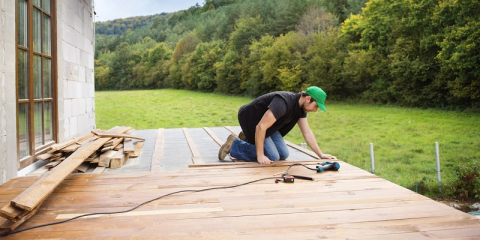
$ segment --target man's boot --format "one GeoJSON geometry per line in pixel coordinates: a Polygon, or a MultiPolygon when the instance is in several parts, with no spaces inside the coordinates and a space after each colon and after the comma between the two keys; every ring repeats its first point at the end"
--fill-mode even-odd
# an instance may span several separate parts
{"type": "Polygon", "coordinates": [[[219,160],[224,160],[225,158],[229,153],[233,142],[237,137],[235,134],[230,134],[226,141],[220,148],[218,155],[219,160]]]}

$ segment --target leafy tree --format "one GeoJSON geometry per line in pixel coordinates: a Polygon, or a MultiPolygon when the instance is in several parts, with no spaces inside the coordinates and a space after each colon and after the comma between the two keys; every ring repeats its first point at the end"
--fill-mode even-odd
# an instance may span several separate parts
{"type": "Polygon", "coordinates": [[[235,29],[230,35],[229,46],[233,49],[239,51],[237,52],[242,52],[247,49],[247,47],[251,44],[252,40],[258,40],[264,33],[264,26],[261,22],[259,15],[255,18],[242,18],[238,20],[236,24],[235,29]]]}

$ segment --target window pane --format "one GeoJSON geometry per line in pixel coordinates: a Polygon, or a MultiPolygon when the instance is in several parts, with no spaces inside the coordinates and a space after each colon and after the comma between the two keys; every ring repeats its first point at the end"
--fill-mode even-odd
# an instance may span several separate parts
{"type": "Polygon", "coordinates": [[[27,40],[28,36],[27,31],[27,15],[28,17],[27,10],[27,1],[25,0],[18,0],[18,22],[17,20],[18,28],[18,44],[22,46],[27,47],[27,40]]]}
{"type": "Polygon", "coordinates": [[[42,57],[37,55],[34,55],[34,60],[33,64],[34,70],[34,98],[37,99],[41,99],[42,97],[42,77],[41,72],[42,74],[42,69],[41,65],[42,57]]]}
{"type": "Polygon", "coordinates": [[[43,92],[43,98],[52,98],[51,79],[51,59],[45,58],[43,58],[43,92]]]}
{"type": "Polygon", "coordinates": [[[23,103],[25,104],[19,104],[18,123],[19,121],[19,138],[20,158],[22,158],[30,155],[29,151],[30,147],[29,142],[29,133],[28,129],[29,129],[28,119],[29,107],[28,103],[23,103]]]}
{"type": "Polygon", "coordinates": [[[45,12],[50,13],[50,0],[43,0],[42,4],[42,8],[45,12]]]}
{"type": "Polygon", "coordinates": [[[43,14],[43,47],[43,53],[49,55],[51,55],[51,21],[50,17],[45,14],[43,14]]]}
{"type": "Polygon", "coordinates": [[[21,99],[28,99],[28,64],[27,57],[28,57],[27,53],[28,52],[21,49],[18,49],[18,61],[17,65],[18,75],[18,98],[21,99]]]}
{"type": "Polygon", "coordinates": [[[53,141],[53,109],[52,102],[44,102],[44,108],[45,106],[44,113],[44,117],[45,135],[45,142],[52,141],[53,141]]]}
{"type": "Polygon", "coordinates": [[[33,0],[33,4],[39,6],[40,8],[41,4],[40,5],[41,1],[42,0],[33,0]]]}
{"type": "Polygon", "coordinates": [[[41,26],[42,28],[41,22],[41,18],[42,16],[40,10],[36,9],[38,8],[33,8],[33,36],[34,46],[34,50],[38,52],[41,52],[41,26]]]}
{"type": "Polygon", "coordinates": [[[36,102],[38,103],[34,103],[34,125],[35,143],[35,147],[38,147],[42,145],[44,141],[43,140],[43,131],[42,118],[43,120],[42,112],[43,114],[42,106],[42,102],[36,102]]]}

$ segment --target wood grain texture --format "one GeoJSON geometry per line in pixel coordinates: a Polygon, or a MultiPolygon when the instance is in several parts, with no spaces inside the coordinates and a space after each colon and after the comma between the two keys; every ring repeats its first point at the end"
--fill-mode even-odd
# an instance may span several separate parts
{"type": "Polygon", "coordinates": [[[187,142],[189,146],[190,150],[192,154],[192,160],[193,164],[205,164],[205,163],[198,149],[189,132],[187,128],[183,128],[183,131],[187,142]]]}
{"type": "Polygon", "coordinates": [[[155,143],[154,152],[152,156],[151,163],[151,172],[157,172],[162,171],[162,168],[161,161],[163,157],[164,144],[165,140],[164,139],[165,129],[161,128],[159,128],[157,133],[157,137],[155,143]]]}
{"type": "MultiPolygon", "coordinates": [[[[73,153],[60,164],[51,171],[47,173],[39,180],[11,201],[11,204],[16,207],[26,210],[31,211],[38,207],[58,185],[80,165],[91,155],[112,138],[109,137],[96,139],[95,141],[90,140],[84,143],[80,148],[80,149],[73,153]]],[[[121,128],[114,133],[122,133],[131,129],[132,128],[121,128]]]]}
{"type": "MultiPolygon", "coordinates": [[[[337,172],[318,173],[299,166],[292,167],[289,173],[313,177],[315,181],[297,180],[292,184],[281,183],[275,184],[273,178],[234,188],[176,194],[149,203],[131,212],[114,215],[96,215],[89,218],[82,218],[58,225],[35,229],[10,236],[4,239],[79,239],[83,238],[100,239],[132,238],[139,239],[335,239],[478,239],[480,235],[480,219],[418,194],[344,162],[339,162],[342,168],[337,172]]],[[[142,202],[177,191],[186,190],[201,190],[206,188],[231,186],[274,175],[287,169],[292,162],[284,162],[272,166],[233,163],[227,166],[199,167],[179,171],[118,174],[77,174],[69,176],[43,204],[35,216],[21,226],[26,227],[52,222],[86,213],[126,210],[142,202]]],[[[16,191],[27,186],[17,179],[0,186],[0,203],[8,199],[10,189],[16,191]]],[[[305,162],[308,166],[313,167],[317,162],[305,162]]],[[[31,178],[25,179],[31,183],[31,178]]]]}
{"type": "Polygon", "coordinates": [[[116,138],[125,138],[136,139],[140,140],[145,141],[145,139],[140,137],[135,136],[127,134],[119,134],[108,132],[103,131],[99,131],[93,130],[92,133],[100,137],[105,138],[103,137],[116,138]]]}

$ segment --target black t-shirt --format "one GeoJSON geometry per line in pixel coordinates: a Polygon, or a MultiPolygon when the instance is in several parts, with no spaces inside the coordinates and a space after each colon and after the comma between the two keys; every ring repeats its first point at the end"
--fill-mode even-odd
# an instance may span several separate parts
{"type": "Polygon", "coordinates": [[[255,133],[256,127],[268,109],[270,109],[277,120],[266,132],[266,137],[268,137],[277,131],[279,131],[283,137],[293,128],[300,118],[304,118],[308,115],[299,106],[300,93],[278,91],[266,94],[259,97],[253,101],[243,106],[239,109],[238,118],[241,127],[249,143],[255,144],[255,133]]]}

